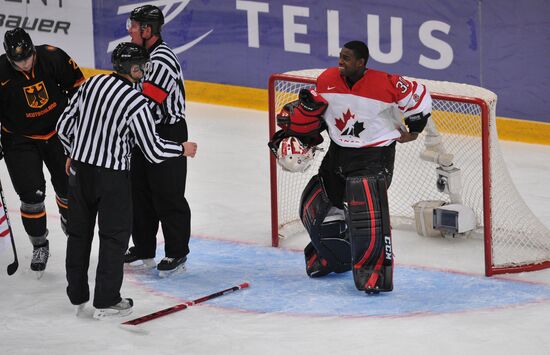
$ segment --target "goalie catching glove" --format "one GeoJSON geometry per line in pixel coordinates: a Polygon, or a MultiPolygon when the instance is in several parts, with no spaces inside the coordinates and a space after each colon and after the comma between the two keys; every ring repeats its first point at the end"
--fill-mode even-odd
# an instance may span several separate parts
{"type": "Polygon", "coordinates": [[[300,89],[298,100],[293,101],[284,105],[280,113],[276,116],[277,124],[281,129],[275,133],[268,144],[270,149],[277,159],[277,162],[282,166],[284,170],[294,172],[304,172],[312,163],[316,149],[315,146],[323,142],[321,131],[325,128],[322,116],[329,103],[312,89],[300,89]]]}
{"type": "Polygon", "coordinates": [[[277,124],[288,136],[295,136],[301,138],[320,137],[320,133],[324,128],[322,117],[329,103],[312,89],[300,89],[298,100],[293,101],[284,105],[280,113],[276,116],[277,124]]]}
{"type": "Polygon", "coordinates": [[[277,152],[277,163],[285,170],[291,172],[303,172],[311,166],[315,155],[315,147],[306,147],[297,137],[288,137],[281,140],[277,152]]]}

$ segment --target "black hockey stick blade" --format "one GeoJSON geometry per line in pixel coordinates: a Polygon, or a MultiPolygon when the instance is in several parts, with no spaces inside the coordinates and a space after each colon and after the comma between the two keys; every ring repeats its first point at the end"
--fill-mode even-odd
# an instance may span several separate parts
{"type": "Polygon", "coordinates": [[[0,184],[0,197],[4,215],[2,218],[5,217],[7,223],[11,241],[14,257],[14,261],[10,264],[8,265],[7,270],[8,275],[13,275],[17,270],[19,265],[18,260],[13,234],[11,226],[8,215],[7,207],[6,207],[4,195],[3,190],[1,183],[0,184]]]}
{"type": "Polygon", "coordinates": [[[19,264],[16,256],[15,259],[12,263],[7,266],[7,274],[10,276],[14,274],[17,271],[19,264]]]}
{"type": "Polygon", "coordinates": [[[191,301],[175,305],[156,312],[145,315],[122,323],[122,325],[130,325],[135,326],[167,315],[173,313],[186,309],[191,306],[216,298],[235,291],[249,287],[250,283],[246,282],[236,286],[232,287],[191,301]]]}

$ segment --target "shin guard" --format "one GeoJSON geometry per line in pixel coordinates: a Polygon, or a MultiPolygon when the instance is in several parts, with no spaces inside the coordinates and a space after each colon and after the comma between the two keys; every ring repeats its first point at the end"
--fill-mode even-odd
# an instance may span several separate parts
{"type": "Polygon", "coordinates": [[[20,208],[23,225],[25,230],[30,237],[41,237],[46,234],[47,227],[46,222],[46,215],[45,206],[43,201],[39,202],[33,203],[28,203],[22,202],[20,208]]]}
{"type": "Polygon", "coordinates": [[[350,238],[354,280],[356,288],[369,293],[388,292],[393,290],[393,258],[389,212],[386,184],[383,176],[366,177],[362,176],[359,177],[351,177],[346,180],[346,199],[347,221],[350,238]]]}
{"type": "Polygon", "coordinates": [[[58,206],[60,217],[61,227],[64,234],[68,236],[67,232],[68,204],[68,200],[66,197],[62,197],[58,195],[56,195],[56,202],[58,206]]]}
{"type": "Polygon", "coordinates": [[[331,209],[332,205],[324,189],[321,179],[316,175],[310,181],[305,188],[301,198],[300,213],[300,217],[304,226],[308,232],[311,239],[311,243],[304,250],[306,261],[306,272],[311,277],[316,277],[323,276],[331,272],[343,272],[351,270],[351,258],[349,241],[344,238],[346,230],[346,223],[342,220],[325,221],[325,218],[331,209]]]}

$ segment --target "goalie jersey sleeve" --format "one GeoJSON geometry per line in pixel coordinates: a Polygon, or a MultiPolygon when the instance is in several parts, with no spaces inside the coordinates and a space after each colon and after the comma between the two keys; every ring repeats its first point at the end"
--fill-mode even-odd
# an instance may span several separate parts
{"type": "Polygon", "coordinates": [[[408,80],[400,76],[370,69],[367,69],[363,77],[350,88],[340,73],[338,68],[328,68],[317,78],[317,91],[328,103],[328,107],[324,115],[330,137],[339,146],[357,148],[375,146],[387,146],[400,137],[399,128],[403,129],[403,118],[420,113],[426,114],[431,113],[432,100],[429,92],[425,86],[417,82],[408,80]]]}

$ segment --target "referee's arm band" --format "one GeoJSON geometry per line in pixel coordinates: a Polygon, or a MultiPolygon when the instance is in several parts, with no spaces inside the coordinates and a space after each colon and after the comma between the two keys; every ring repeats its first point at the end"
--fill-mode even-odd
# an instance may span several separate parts
{"type": "Polygon", "coordinates": [[[168,93],[162,89],[150,82],[146,82],[144,83],[143,84],[143,88],[142,93],[146,96],[153,100],[154,102],[158,104],[162,104],[168,95],[168,93]]]}

